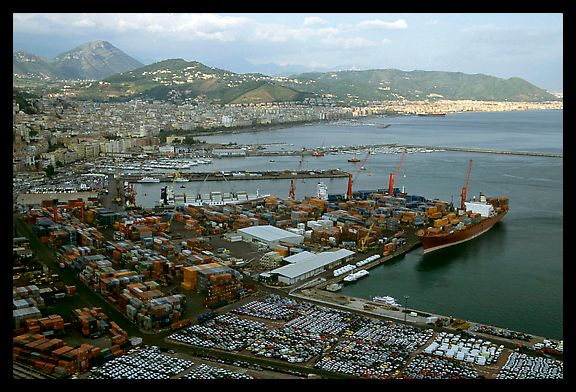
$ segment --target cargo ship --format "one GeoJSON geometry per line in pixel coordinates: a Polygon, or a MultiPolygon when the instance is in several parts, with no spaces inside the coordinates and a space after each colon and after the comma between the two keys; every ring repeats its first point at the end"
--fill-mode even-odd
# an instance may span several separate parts
{"type": "Polygon", "coordinates": [[[424,254],[461,243],[475,238],[486,232],[502,219],[508,213],[508,198],[505,196],[501,196],[497,199],[487,198],[481,194],[478,201],[474,200],[469,202],[465,202],[465,210],[459,209],[459,214],[451,219],[446,217],[435,220],[434,227],[418,230],[415,234],[420,238],[424,252],[424,254]]]}
{"type": "Polygon", "coordinates": [[[263,202],[271,194],[260,194],[258,188],[255,194],[250,194],[244,191],[228,192],[213,191],[206,194],[194,193],[175,193],[171,186],[166,186],[161,189],[161,199],[156,204],[156,208],[168,207],[172,208],[176,206],[192,206],[196,207],[207,206],[221,206],[229,204],[245,204],[253,202],[263,202]]]}
{"type": "Polygon", "coordinates": [[[434,222],[434,226],[419,230],[415,233],[420,239],[425,254],[471,240],[483,234],[504,218],[508,211],[508,196],[502,196],[498,198],[487,198],[481,192],[478,201],[475,196],[471,201],[467,201],[466,196],[472,163],[471,159],[468,170],[468,176],[461,192],[461,203],[460,208],[453,212],[446,208],[439,211],[437,206],[430,207],[427,212],[427,217],[434,222]]]}

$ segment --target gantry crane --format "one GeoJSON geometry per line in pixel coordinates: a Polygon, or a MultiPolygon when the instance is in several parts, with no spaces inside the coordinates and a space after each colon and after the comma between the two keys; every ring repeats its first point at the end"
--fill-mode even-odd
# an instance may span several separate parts
{"type": "Polygon", "coordinates": [[[399,163],[394,173],[390,173],[389,182],[388,195],[393,195],[394,189],[394,184],[395,178],[399,173],[401,167],[403,163],[407,151],[408,150],[404,149],[399,163]]]}
{"type": "Polygon", "coordinates": [[[469,164],[468,169],[466,181],[463,186],[461,192],[461,208],[462,210],[466,210],[465,201],[466,201],[467,193],[467,189],[470,177],[471,170],[472,166],[472,160],[469,160],[469,164]]]}
{"type": "MultiPolygon", "coordinates": [[[[294,179],[291,179],[289,193],[289,199],[294,200],[295,200],[295,188],[294,179]]],[[[301,152],[301,155],[298,167],[296,171],[296,175],[298,175],[298,173],[303,165],[304,159],[304,154],[305,148],[303,148],[301,152]]]]}
{"type": "Polygon", "coordinates": [[[83,224],[84,220],[84,202],[82,201],[78,201],[74,202],[71,202],[70,201],[68,205],[58,206],[54,206],[53,209],[53,221],[58,224],[58,209],[72,209],[78,207],[82,208],[81,209],[81,221],[83,224]]]}

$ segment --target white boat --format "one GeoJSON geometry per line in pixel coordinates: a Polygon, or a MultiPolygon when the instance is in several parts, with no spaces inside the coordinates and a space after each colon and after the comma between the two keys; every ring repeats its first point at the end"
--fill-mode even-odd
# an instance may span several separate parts
{"type": "Polygon", "coordinates": [[[379,304],[383,304],[393,306],[400,306],[393,297],[389,296],[374,296],[373,298],[372,296],[372,301],[379,304]]]}
{"type": "Polygon", "coordinates": [[[141,183],[159,183],[160,181],[160,179],[152,177],[143,177],[136,182],[141,183]]]}
{"type": "Polygon", "coordinates": [[[346,282],[352,282],[357,280],[362,277],[369,275],[369,272],[366,270],[361,270],[350,274],[343,279],[346,282]]]}

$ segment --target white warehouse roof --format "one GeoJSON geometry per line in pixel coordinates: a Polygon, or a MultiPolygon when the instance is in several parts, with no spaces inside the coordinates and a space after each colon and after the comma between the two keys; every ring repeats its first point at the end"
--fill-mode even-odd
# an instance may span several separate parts
{"type": "Polygon", "coordinates": [[[301,275],[329,264],[352,255],[356,252],[345,249],[341,249],[331,252],[324,252],[317,254],[309,253],[307,258],[302,257],[298,254],[293,256],[299,256],[298,261],[293,264],[291,264],[275,269],[269,272],[289,277],[287,278],[295,278],[301,275]]]}
{"type": "Polygon", "coordinates": [[[237,231],[239,232],[253,236],[261,239],[267,241],[275,241],[282,240],[286,238],[303,238],[303,236],[292,232],[281,229],[271,225],[263,225],[259,226],[253,226],[240,229],[237,231]]]}

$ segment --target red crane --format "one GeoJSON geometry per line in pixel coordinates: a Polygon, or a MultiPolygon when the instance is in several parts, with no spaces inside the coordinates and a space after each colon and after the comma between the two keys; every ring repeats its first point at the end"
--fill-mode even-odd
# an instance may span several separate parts
{"type": "MultiPolygon", "coordinates": [[[[294,200],[295,200],[295,187],[294,180],[292,179],[290,184],[289,195],[289,199],[294,200]]],[[[296,171],[296,175],[298,175],[299,170],[300,171],[304,161],[304,153],[305,149],[303,147],[301,154],[301,156],[298,167],[296,171]]]]}
{"type": "Polygon", "coordinates": [[[390,173],[389,182],[388,195],[392,195],[393,194],[394,180],[395,178],[398,174],[403,163],[407,151],[408,150],[404,149],[399,163],[394,173],[390,173]]]}
{"type": "Polygon", "coordinates": [[[467,195],[467,189],[470,177],[471,170],[472,166],[472,160],[469,160],[469,164],[467,176],[466,181],[462,188],[461,193],[461,209],[464,210],[466,209],[465,203],[467,195]]]}
{"type": "Polygon", "coordinates": [[[69,202],[69,204],[64,206],[54,206],[53,209],[53,219],[55,223],[58,223],[58,212],[57,214],[58,209],[72,209],[76,207],[80,207],[81,209],[81,222],[84,222],[84,202],[80,201],[75,201],[77,202],[69,202]]]}
{"type": "Polygon", "coordinates": [[[349,173],[348,177],[347,198],[348,200],[352,199],[353,189],[353,184],[354,178],[357,179],[358,175],[361,170],[365,170],[365,166],[364,165],[370,155],[370,151],[368,151],[366,155],[363,159],[360,166],[355,171],[353,175],[349,173]]]}

